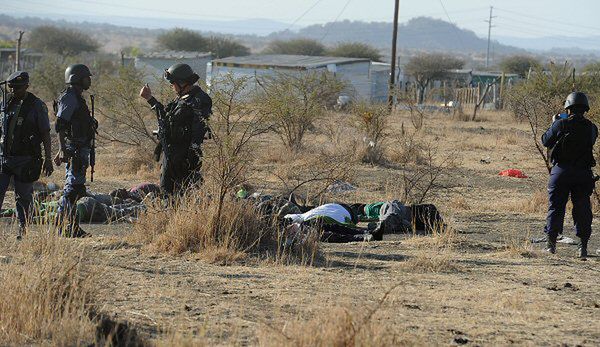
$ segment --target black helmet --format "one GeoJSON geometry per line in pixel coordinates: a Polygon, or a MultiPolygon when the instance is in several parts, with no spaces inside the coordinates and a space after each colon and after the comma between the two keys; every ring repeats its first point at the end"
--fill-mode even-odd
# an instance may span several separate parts
{"type": "Polygon", "coordinates": [[[585,112],[589,111],[589,104],[588,99],[585,93],[581,92],[574,92],[570,94],[569,94],[565,102],[564,108],[569,109],[576,106],[579,106],[585,109],[585,112]]]}
{"type": "Polygon", "coordinates": [[[191,67],[187,64],[178,63],[173,65],[166,70],[165,69],[164,78],[172,84],[175,83],[189,83],[193,84],[199,80],[199,76],[193,71],[191,67]]]}
{"type": "Polygon", "coordinates": [[[24,86],[29,84],[29,75],[27,72],[23,71],[16,71],[8,77],[7,82],[10,88],[11,87],[20,86],[24,86]]]}
{"type": "Polygon", "coordinates": [[[83,79],[87,77],[91,77],[92,75],[91,71],[86,65],[82,64],[76,64],[68,66],[65,72],[65,84],[78,84],[82,83],[83,79]]]}

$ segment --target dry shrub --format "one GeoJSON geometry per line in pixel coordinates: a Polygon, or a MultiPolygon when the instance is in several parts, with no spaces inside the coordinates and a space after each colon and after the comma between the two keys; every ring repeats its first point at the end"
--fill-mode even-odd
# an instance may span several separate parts
{"type": "Polygon", "coordinates": [[[401,132],[395,141],[392,142],[388,147],[388,152],[387,156],[392,162],[400,164],[422,164],[426,161],[425,156],[425,152],[427,145],[424,141],[421,140],[423,133],[417,130],[413,131],[405,131],[403,125],[401,132]]]}
{"type": "Polygon", "coordinates": [[[314,128],[314,123],[324,115],[327,107],[333,106],[339,94],[347,88],[347,84],[336,78],[333,74],[322,72],[302,72],[298,73],[278,73],[272,76],[256,79],[261,89],[255,101],[261,114],[266,116],[273,126],[272,130],[276,133],[284,145],[293,152],[303,149],[305,133],[314,128]]]}
{"type": "Polygon", "coordinates": [[[163,203],[155,202],[141,216],[134,226],[134,231],[131,237],[133,241],[148,245],[151,250],[177,255],[190,252],[198,254],[207,261],[227,264],[253,256],[257,258],[282,263],[291,263],[312,264],[319,255],[319,240],[309,238],[300,244],[285,246],[287,240],[273,220],[262,217],[251,202],[228,198],[224,199],[220,210],[218,201],[212,198],[211,194],[192,191],[169,207],[163,207],[163,203]]]}
{"type": "Polygon", "coordinates": [[[0,264],[0,340],[11,345],[46,344],[65,346],[86,345],[94,341],[95,326],[88,314],[99,288],[95,271],[86,264],[88,254],[81,245],[54,236],[29,234],[19,245],[12,243],[5,239],[1,241],[3,251],[11,257],[9,264],[0,264]]]}
{"type": "Polygon", "coordinates": [[[394,286],[385,293],[374,308],[360,310],[340,308],[330,309],[308,321],[285,322],[282,328],[269,326],[264,330],[259,332],[259,346],[293,346],[297,347],[310,346],[385,346],[418,344],[414,341],[408,340],[394,329],[381,323],[386,318],[378,317],[378,313],[390,294],[398,286],[394,286]]]}
{"type": "Polygon", "coordinates": [[[385,161],[384,155],[387,139],[389,135],[388,131],[389,125],[390,112],[386,104],[370,104],[363,102],[354,105],[352,109],[353,123],[355,128],[362,136],[362,142],[361,147],[358,152],[362,162],[373,164],[379,164],[385,161]]]}
{"type": "Polygon", "coordinates": [[[301,156],[295,156],[296,160],[283,164],[278,165],[273,174],[282,184],[281,190],[287,194],[302,192],[307,201],[311,201],[318,203],[320,199],[330,185],[337,181],[351,181],[354,174],[354,164],[352,153],[333,154],[322,150],[311,153],[305,153],[301,156]]]}

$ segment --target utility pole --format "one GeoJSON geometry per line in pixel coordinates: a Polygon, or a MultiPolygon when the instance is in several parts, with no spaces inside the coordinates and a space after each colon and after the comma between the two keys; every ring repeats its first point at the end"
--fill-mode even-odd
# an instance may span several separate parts
{"type": "Polygon", "coordinates": [[[486,68],[489,68],[490,56],[491,33],[491,30],[493,26],[492,23],[492,19],[496,17],[494,16],[493,15],[493,6],[490,7],[490,11],[489,20],[484,21],[488,23],[488,38],[487,45],[486,64],[486,68]]]}
{"type": "Polygon", "coordinates": [[[393,107],[395,88],[396,59],[397,37],[398,26],[399,8],[399,0],[395,0],[394,20],[393,25],[393,36],[391,58],[391,67],[389,87],[388,96],[388,106],[391,112],[393,107]]]}
{"type": "Polygon", "coordinates": [[[16,54],[15,61],[15,71],[19,71],[21,67],[20,63],[21,59],[21,47],[22,37],[24,33],[24,31],[19,31],[19,36],[17,40],[16,54]]]}

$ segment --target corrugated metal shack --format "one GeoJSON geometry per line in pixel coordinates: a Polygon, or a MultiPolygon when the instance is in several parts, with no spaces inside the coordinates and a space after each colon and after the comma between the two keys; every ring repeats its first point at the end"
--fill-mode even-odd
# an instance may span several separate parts
{"type": "Polygon", "coordinates": [[[372,95],[371,76],[371,63],[370,59],[318,56],[286,55],[252,55],[241,57],[231,57],[213,60],[211,66],[210,78],[214,80],[229,73],[237,77],[250,77],[256,81],[255,78],[260,77],[271,76],[279,72],[290,73],[301,73],[307,71],[327,71],[334,74],[337,77],[348,82],[354,90],[356,99],[371,100],[372,95]]]}
{"type": "Polygon", "coordinates": [[[178,63],[184,63],[190,65],[195,72],[200,76],[200,80],[202,81],[206,80],[207,65],[212,59],[212,53],[185,52],[177,51],[162,51],[141,55],[136,57],[134,63],[135,68],[144,72],[146,82],[149,83],[155,82],[157,78],[162,78],[165,69],[167,69],[172,65],[178,63]]]}

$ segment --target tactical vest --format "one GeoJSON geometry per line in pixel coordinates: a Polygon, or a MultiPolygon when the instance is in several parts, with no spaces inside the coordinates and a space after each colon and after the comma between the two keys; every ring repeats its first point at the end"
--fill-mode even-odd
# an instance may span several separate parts
{"type": "Polygon", "coordinates": [[[165,119],[163,126],[160,130],[165,141],[171,152],[180,152],[187,151],[192,142],[192,128],[195,115],[186,103],[181,100],[177,100],[168,104],[165,110],[165,119]]]}
{"type": "MultiPolygon", "coordinates": [[[[70,123],[66,130],[66,134],[69,145],[78,147],[85,146],[90,146],[97,127],[96,122],[92,116],[85,100],[79,93],[75,93],[78,102],[78,106],[71,117],[70,123]]],[[[67,89],[63,94],[69,92],[67,89]]]]}
{"type": "Polygon", "coordinates": [[[17,119],[13,134],[13,140],[8,155],[11,156],[26,156],[41,157],[41,144],[42,140],[35,117],[28,117],[29,113],[34,109],[37,97],[29,92],[24,100],[18,115],[16,115],[17,119]]]}
{"type": "Polygon", "coordinates": [[[561,165],[572,166],[580,168],[590,168],[596,165],[593,153],[593,123],[588,119],[581,117],[571,117],[561,122],[561,136],[551,150],[551,158],[553,162],[561,165]]]}

